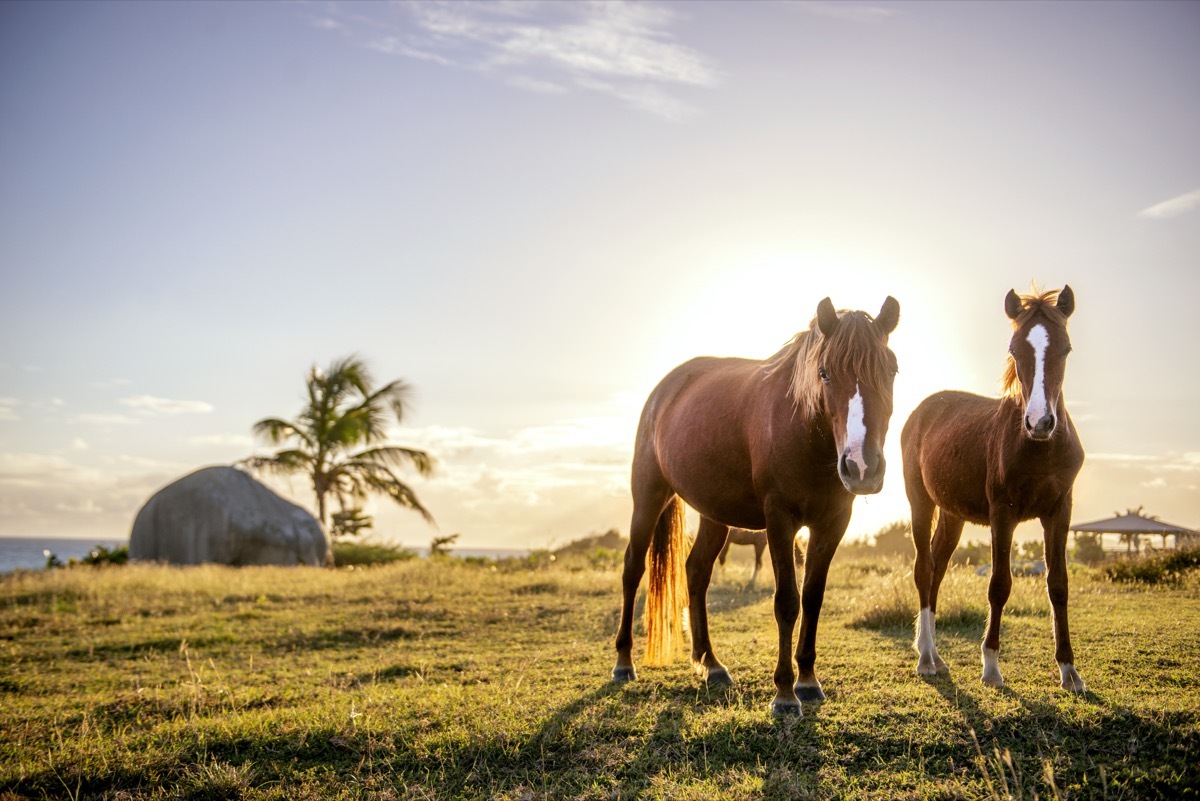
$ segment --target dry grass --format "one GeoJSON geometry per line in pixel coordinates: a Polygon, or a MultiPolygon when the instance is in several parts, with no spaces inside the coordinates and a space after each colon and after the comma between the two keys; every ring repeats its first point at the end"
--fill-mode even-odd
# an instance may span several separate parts
{"type": "Polygon", "coordinates": [[[1079,665],[1093,691],[1079,698],[1058,691],[1044,587],[1039,580],[1019,579],[1004,627],[1005,690],[983,687],[977,675],[986,581],[965,570],[952,573],[947,585],[941,635],[952,675],[918,679],[910,646],[915,602],[907,564],[834,563],[818,643],[818,670],[830,700],[806,707],[803,719],[775,720],[768,715],[775,634],[769,577],[747,590],[748,560],[736,561],[717,575],[709,597],[714,643],[738,683],[728,691],[708,692],[684,662],[646,671],[628,686],[609,683],[619,599],[619,571],[582,558],[527,566],[415,560],[370,569],[168,568],[147,566],[8,575],[0,584],[0,798],[118,799],[517,798],[769,798],[1186,797],[1200,786],[1200,652],[1200,583],[1194,580],[1147,591],[1074,575],[1072,617],[1079,665]]]}

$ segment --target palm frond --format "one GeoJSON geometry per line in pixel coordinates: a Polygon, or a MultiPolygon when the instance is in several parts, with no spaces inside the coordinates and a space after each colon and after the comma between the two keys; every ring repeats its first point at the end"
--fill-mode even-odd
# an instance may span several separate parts
{"type": "Polygon", "coordinates": [[[311,472],[312,458],[308,453],[298,450],[285,450],[269,456],[254,456],[241,460],[238,464],[257,471],[279,475],[288,475],[300,472],[311,472]]]}
{"type": "Polygon", "coordinates": [[[377,462],[392,465],[411,464],[422,477],[431,475],[436,466],[436,460],[427,451],[398,446],[384,446],[361,451],[350,457],[354,461],[377,462]]]}
{"type": "Polygon", "coordinates": [[[430,523],[436,525],[431,513],[420,503],[414,491],[384,464],[378,462],[351,460],[339,465],[341,475],[356,492],[365,494],[367,488],[388,496],[392,500],[401,506],[418,512],[430,523]]]}
{"type": "Polygon", "coordinates": [[[252,430],[254,434],[265,438],[274,444],[278,444],[294,437],[299,439],[306,445],[311,447],[313,443],[310,435],[294,422],[276,418],[264,418],[253,425],[252,430]]]}

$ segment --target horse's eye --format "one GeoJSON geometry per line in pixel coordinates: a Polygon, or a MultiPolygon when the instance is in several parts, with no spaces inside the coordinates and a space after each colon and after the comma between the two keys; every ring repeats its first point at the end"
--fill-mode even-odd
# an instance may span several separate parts
{"type": "Polygon", "coordinates": [[[1065,349],[1064,354],[1069,354],[1071,353],[1073,349],[1072,345],[1068,344],[1065,349]]]}
{"type": "Polygon", "coordinates": [[[824,367],[820,367],[818,370],[819,377],[822,382],[828,384],[831,379],[830,375],[824,367]]]}

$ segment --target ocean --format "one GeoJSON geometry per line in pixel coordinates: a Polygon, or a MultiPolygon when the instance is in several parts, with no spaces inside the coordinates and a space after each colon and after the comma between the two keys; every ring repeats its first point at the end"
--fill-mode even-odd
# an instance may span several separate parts
{"type": "MultiPolygon", "coordinates": [[[[127,540],[99,540],[64,538],[50,538],[0,537],[0,573],[6,573],[18,569],[36,570],[45,568],[47,560],[46,551],[53,553],[64,565],[72,558],[78,560],[88,555],[98,544],[111,548],[127,545],[127,540]]],[[[483,557],[495,559],[526,556],[531,552],[527,549],[467,548],[450,548],[450,555],[458,557],[483,557]]],[[[411,547],[421,557],[428,556],[429,547],[411,547]]]]}
{"type": "Polygon", "coordinates": [[[86,556],[99,544],[111,549],[128,543],[124,540],[99,540],[64,538],[50,538],[0,537],[0,573],[6,573],[18,569],[42,569],[46,567],[47,558],[45,551],[53,552],[64,565],[72,558],[79,560],[86,556]]]}

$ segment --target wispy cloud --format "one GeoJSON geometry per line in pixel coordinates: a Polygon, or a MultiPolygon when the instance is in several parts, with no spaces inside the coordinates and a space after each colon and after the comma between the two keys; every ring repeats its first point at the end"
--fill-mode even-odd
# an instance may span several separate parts
{"type": "Polygon", "coordinates": [[[448,2],[430,1],[354,8],[356,12],[371,8],[375,17],[347,13],[340,5],[329,6],[326,14],[312,20],[313,26],[346,34],[363,46],[392,55],[423,60],[495,76],[516,88],[546,94],[583,90],[610,95],[635,108],[678,121],[696,112],[693,106],[677,94],[682,90],[711,87],[720,80],[720,72],[702,53],[676,40],[675,29],[684,16],[676,7],[645,2],[448,2]],[[387,14],[405,14],[399,21],[387,14]]]}
{"type": "Polygon", "coordinates": [[[1151,206],[1138,213],[1139,217],[1155,219],[1164,219],[1182,215],[1200,206],[1200,188],[1151,206]]]}
{"type": "Polygon", "coordinates": [[[812,14],[857,23],[875,24],[895,16],[899,13],[896,9],[880,6],[860,4],[849,2],[800,2],[796,6],[806,12],[812,14]]]}
{"type": "Polygon", "coordinates": [[[133,408],[144,414],[171,415],[189,413],[207,413],[213,411],[213,405],[200,401],[188,401],[167,399],[144,395],[121,399],[119,402],[123,405],[133,408]]]}
{"type": "Polygon", "coordinates": [[[0,421],[12,421],[19,420],[20,417],[15,408],[20,404],[16,398],[0,397],[0,421]]]}

